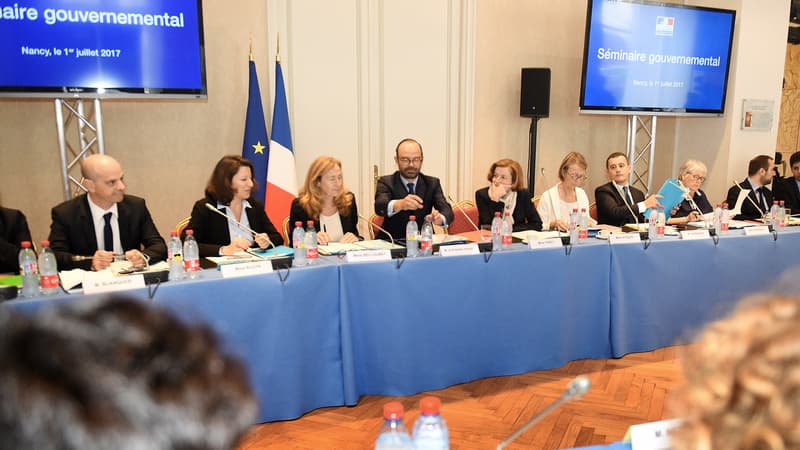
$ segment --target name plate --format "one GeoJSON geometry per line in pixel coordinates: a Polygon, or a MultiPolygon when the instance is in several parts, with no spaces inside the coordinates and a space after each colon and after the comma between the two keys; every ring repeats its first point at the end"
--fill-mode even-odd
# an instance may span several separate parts
{"type": "Polygon", "coordinates": [[[537,240],[529,239],[528,244],[529,249],[536,250],[536,249],[555,248],[560,248],[563,246],[560,237],[552,237],[550,238],[541,239],[537,240]]]}
{"type": "Polygon", "coordinates": [[[672,445],[671,436],[672,432],[684,422],[684,419],[671,419],[631,426],[628,433],[631,439],[631,444],[632,450],[672,449],[672,445]]]}
{"type": "Polygon", "coordinates": [[[744,228],[745,234],[747,236],[761,235],[765,235],[770,234],[769,228],[765,224],[760,226],[753,226],[744,228]]]}
{"type": "Polygon", "coordinates": [[[87,278],[82,281],[84,294],[92,294],[119,291],[146,287],[143,274],[134,274],[125,276],[106,278],[87,278]]]}
{"type": "Polygon", "coordinates": [[[439,254],[444,257],[464,255],[471,255],[480,254],[479,249],[477,243],[468,243],[464,244],[456,244],[439,247],[439,254]]]}
{"type": "Polygon", "coordinates": [[[226,264],[219,266],[223,278],[232,278],[244,276],[273,273],[272,263],[269,261],[253,261],[253,262],[230,264],[226,264]]]}
{"type": "Polygon", "coordinates": [[[391,254],[389,249],[373,249],[369,250],[355,250],[347,251],[346,256],[346,262],[359,262],[382,261],[387,261],[391,260],[391,254]]]}
{"type": "Polygon", "coordinates": [[[635,243],[641,242],[640,234],[637,232],[633,233],[613,233],[609,235],[609,243],[612,244],[635,243]]]}
{"type": "Polygon", "coordinates": [[[685,240],[689,240],[708,239],[710,238],[710,232],[706,229],[697,229],[693,230],[686,230],[680,231],[681,238],[685,240]]]}

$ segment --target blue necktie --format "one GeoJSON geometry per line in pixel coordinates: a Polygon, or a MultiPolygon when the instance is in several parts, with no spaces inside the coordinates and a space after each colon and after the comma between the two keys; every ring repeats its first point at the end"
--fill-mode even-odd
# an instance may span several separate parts
{"type": "Polygon", "coordinates": [[[415,194],[414,187],[414,183],[407,183],[407,187],[409,195],[410,194],[415,194]]]}
{"type": "Polygon", "coordinates": [[[632,202],[630,197],[629,190],[628,186],[623,186],[625,201],[628,205],[632,205],[632,202]]]}
{"type": "Polygon", "coordinates": [[[105,250],[113,252],[113,234],[110,221],[112,216],[112,212],[108,212],[103,216],[105,223],[103,231],[104,239],[104,244],[105,250]]]}

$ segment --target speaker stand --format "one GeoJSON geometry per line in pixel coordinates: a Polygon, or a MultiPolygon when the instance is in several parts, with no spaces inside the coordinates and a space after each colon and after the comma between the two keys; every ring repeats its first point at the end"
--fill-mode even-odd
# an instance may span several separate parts
{"type": "Polygon", "coordinates": [[[529,132],[529,149],[528,172],[528,188],[532,198],[534,195],[534,187],[536,160],[537,132],[539,116],[532,116],[529,132]]]}

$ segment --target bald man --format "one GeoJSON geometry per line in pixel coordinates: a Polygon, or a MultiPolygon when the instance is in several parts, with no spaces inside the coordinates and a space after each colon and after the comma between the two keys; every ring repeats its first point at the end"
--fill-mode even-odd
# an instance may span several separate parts
{"type": "Polygon", "coordinates": [[[106,155],[96,154],[83,159],[81,169],[87,193],[52,208],[52,220],[49,241],[57,257],[59,270],[78,268],[97,270],[104,270],[117,258],[124,258],[138,267],[148,262],[153,263],[164,259],[166,255],[165,241],[159,234],[143,199],[125,194],[124,174],[121,166],[115,159],[106,155]],[[92,257],[80,261],[75,257],[85,256],[92,257]]]}

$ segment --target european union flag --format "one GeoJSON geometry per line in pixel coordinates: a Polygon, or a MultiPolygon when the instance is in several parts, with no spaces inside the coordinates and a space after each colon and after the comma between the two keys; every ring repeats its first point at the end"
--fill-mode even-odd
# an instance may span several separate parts
{"type": "Polygon", "coordinates": [[[254,197],[263,202],[265,201],[265,197],[268,168],[268,153],[269,140],[267,132],[255,63],[252,59],[249,63],[249,90],[247,111],[246,116],[242,156],[252,161],[254,168],[253,176],[259,188],[254,197]]]}

